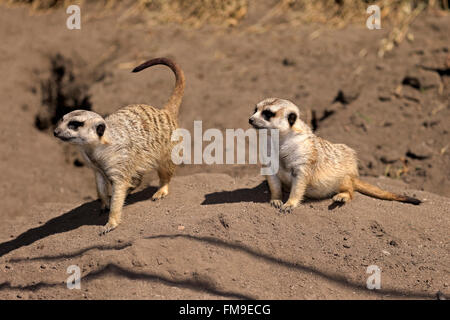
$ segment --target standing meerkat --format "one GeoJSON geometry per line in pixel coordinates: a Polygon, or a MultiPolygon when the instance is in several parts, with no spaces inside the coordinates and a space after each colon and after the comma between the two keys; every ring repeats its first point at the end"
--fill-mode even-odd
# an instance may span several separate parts
{"type": "Polygon", "coordinates": [[[172,132],[178,127],[177,117],[185,86],[185,80],[183,72],[176,63],[166,58],[158,58],[147,61],[135,68],[132,72],[138,72],[151,66],[160,64],[168,66],[175,73],[176,81],[174,91],[163,109],[159,109],[151,106],[139,104],[129,105],[118,110],[105,118],[93,112],[78,109],[63,116],[53,134],[60,139],[79,146],[81,153],[89,165],[94,170],[98,196],[101,202],[102,212],[110,210],[108,222],[103,228],[101,234],[109,232],[117,227],[121,220],[122,208],[128,192],[138,186],[145,172],[153,169],[157,171],[160,181],[160,187],[152,197],[154,201],[166,196],[169,191],[169,183],[174,173],[175,165],[171,159],[172,148],[174,144],[171,140],[172,132]],[[109,186],[111,186],[111,198],[108,197],[109,186]]]}
{"type": "Polygon", "coordinates": [[[249,123],[256,129],[279,129],[279,170],[276,174],[266,176],[271,195],[270,204],[284,213],[290,212],[302,201],[304,196],[309,198],[320,199],[332,197],[335,202],[346,203],[352,200],[354,191],[383,200],[392,200],[409,203],[416,205],[421,204],[420,200],[406,196],[394,194],[362,181],[359,178],[356,153],[353,149],[343,144],[333,144],[315,135],[307,124],[300,119],[300,113],[298,107],[290,101],[274,98],[269,98],[257,103],[254,113],[249,119],[249,123]],[[282,187],[289,188],[290,194],[286,204],[282,202],[282,187]]]}

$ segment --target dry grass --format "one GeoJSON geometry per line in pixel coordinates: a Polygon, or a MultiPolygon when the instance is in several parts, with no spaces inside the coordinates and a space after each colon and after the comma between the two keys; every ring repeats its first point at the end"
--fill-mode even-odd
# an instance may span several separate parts
{"type": "Polygon", "coordinates": [[[398,20],[409,14],[418,7],[448,10],[449,6],[449,0],[319,0],[315,1],[301,0],[280,0],[275,10],[282,14],[286,15],[288,20],[300,22],[313,22],[329,24],[337,27],[346,25],[347,23],[364,21],[367,17],[365,13],[368,6],[373,5],[378,5],[381,10],[381,16],[383,21],[393,22],[398,20]]]}
{"type": "Polygon", "coordinates": [[[64,7],[69,5],[70,4],[75,4],[80,3],[83,1],[57,0],[0,0],[0,3],[24,5],[28,5],[31,6],[32,10],[45,10],[64,6],[64,7]]]}
{"type": "MultiPolygon", "coordinates": [[[[279,24],[285,24],[289,26],[301,25],[307,23],[317,23],[339,28],[343,27],[350,23],[364,24],[368,16],[366,12],[367,7],[374,4],[380,6],[382,26],[388,24],[392,31],[382,42],[378,53],[381,58],[406,38],[414,37],[408,33],[409,26],[420,13],[425,10],[439,11],[444,14],[448,14],[450,0],[297,0],[279,0],[273,6],[273,1],[259,0],[128,0],[127,9],[122,15],[120,19],[135,15],[144,15],[149,24],[173,23],[199,27],[206,24],[226,26],[237,26],[247,15],[252,1],[261,1],[258,5],[265,4],[266,12],[258,19],[257,23],[247,28],[246,30],[264,32],[279,24]]],[[[49,10],[53,8],[64,7],[74,3],[81,4],[90,0],[0,0],[0,3],[30,5],[33,10],[49,10]]],[[[123,6],[122,0],[103,0],[94,2],[105,9],[123,6]]]]}
{"type": "Polygon", "coordinates": [[[137,0],[137,8],[142,9],[153,18],[161,22],[165,22],[186,23],[195,26],[200,26],[206,23],[219,24],[224,24],[230,26],[235,26],[242,19],[246,16],[248,7],[248,0],[162,0],[137,0]]]}
{"type": "MultiPolygon", "coordinates": [[[[406,16],[411,15],[417,9],[430,9],[449,10],[449,0],[308,0],[279,0],[274,6],[269,5],[274,1],[256,0],[129,0],[126,5],[132,4],[128,12],[149,14],[154,21],[163,22],[184,23],[189,25],[198,26],[206,24],[215,24],[231,26],[235,26],[247,15],[251,2],[261,1],[262,4],[266,3],[266,12],[261,18],[258,24],[262,25],[266,24],[270,25],[273,20],[280,21],[274,18],[283,17],[283,21],[293,24],[312,23],[321,23],[331,25],[335,27],[342,27],[349,23],[364,21],[367,17],[365,11],[368,6],[374,4],[381,8],[382,21],[393,22],[406,20],[406,16]]],[[[35,10],[49,9],[66,6],[70,4],[87,2],[90,0],[0,0],[0,3],[15,4],[28,4],[35,10]]],[[[122,1],[116,0],[99,0],[94,2],[109,8],[121,5],[122,1]]]]}

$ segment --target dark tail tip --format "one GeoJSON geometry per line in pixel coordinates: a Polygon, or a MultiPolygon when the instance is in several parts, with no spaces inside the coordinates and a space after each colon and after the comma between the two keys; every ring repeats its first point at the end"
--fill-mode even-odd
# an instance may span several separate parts
{"type": "Polygon", "coordinates": [[[136,67],[131,71],[134,73],[138,72],[142,70],[142,67],[141,69],[139,65],[138,67],[136,67]]]}
{"type": "Polygon", "coordinates": [[[402,200],[402,202],[409,203],[415,205],[419,205],[423,202],[422,201],[412,197],[404,196],[402,200]]]}

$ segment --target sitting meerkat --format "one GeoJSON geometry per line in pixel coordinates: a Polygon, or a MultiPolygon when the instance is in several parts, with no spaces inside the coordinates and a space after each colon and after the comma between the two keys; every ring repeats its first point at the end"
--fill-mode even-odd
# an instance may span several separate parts
{"type": "Polygon", "coordinates": [[[319,199],[333,196],[334,202],[345,203],[352,200],[354,191],[383,200],[392,200],[419,205],[421,201],[407,196],[399,195],[383,190],[360,180],[358,172],[356,152],[345,144],[333,144],[315,135],[306,123],[301,120],[298,107],[290,101],[274,98],[269,98],[257,103],[254,113],[249,119],[249,123],[256,129],[279,129],[279,170],[276,174],[266,176],[271,195],[270,204],[284,213],[289,213],[302,201],[304,196],[310,198],[319,199]],[[282,202],[282,187],[290,188],[290,194],[286,204],[282,202]]]}
{"type": "Polygon", "coordinates": [[[105,118],[93,112],[82,110],[77,110],[64,115],[54,131],[55,137],[72,144],[78,145],[82,155],[89,165],[94,170],[98,195],[101,202],[102,212],[110,210],[108,222],[103,228],[101,234],[109,232],[118,226],[121,220],[122,207],[129,191],[134,189],[140,184],[143,174],[151,169],[156,169],[160,180],[160,187],[152,197],[153,201],[167,196],[169,190],[168,186],[175,169],[175,165],[171,159],[172,148],[174,144],[171,140],[172,132],[178,127],[177,117],[185,86],[185,80],[183,72],[176,63],[166,58],[157,58],[148,61],[135,68],[132,72],[137,72],[154,65],[162,64],[167,66],[174,72],[176,79],[174,91],[163,109],[155,108],[151,106],[138,104],[129,105],[118,110],[105,118]],[[108,193],[109,185],[113,194],[109,200],[108,193]]]}

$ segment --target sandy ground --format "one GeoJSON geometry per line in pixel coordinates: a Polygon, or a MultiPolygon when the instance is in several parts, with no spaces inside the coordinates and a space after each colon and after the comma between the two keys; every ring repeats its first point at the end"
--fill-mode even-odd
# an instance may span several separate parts
{"type": "Polygon", "coordinates": [[[0,298],[153,298],[287,298],[291,299],[398,298],[434,298],[438,290],[449,294],[449,207],[450,183],[449,118],[450,17],[422,16],[411,26],[414,41],[405,41],[382,60],[375,56],[379,43],[389,30],[370,31],[361,26],[350,26],[339,31],[313,25],[293,28],[277,26],[264,33],[247,32],[254,16],[235,29],[204,28],[197,30],[172,25],[149,28],[141,17],[125,17],[121,14],[84,10],[81,31],[72,31],[65,28],[66,13],[62,10],[30,15],[28,9],[0,7],[0,72],[0,160],[2,205],[0,231],[0,298]],[[47,116],[49,92],[59,92],[62,98],[91,106],[94,111],[105,115],[129,103],[147,103],[160,107],[170,95],[174,77],[162,66],[134,75],[129,71],[141,61],[156,56],[172,56],[183,67],[188,82],[180,116],[180,126],[192,130],[194,120],[203,120],[203,128],[248,128],[248,119],[257,101],[270,96],[290,99],[303,110],[313,110],[315,132],[333,142],[347,143],[359,153],[361,173],[369,180],[398,192],[415,195],[426,202],[419,207],[370,199],[360,194],[349,206],[328,210],[331,201],[307,202],[289,216],[281,216],[266,203],[268,196],[257,166],[226,166],[186,165],[179,168],[169,197],[155,204],[149,200],[157,181],[149,174],[142,188],[128,198],[123,225],[106,237],[96,236],[106,217],[99,217],[92,174],[73,149],[65,147],[51,136],[51,129],[38,130],[35,124],[47,116]],[[366,268],[373,263],[382,269],[382,290],[375,293],[365,289],[366,268]],[[73,264],[81,266],[83,277],[81,291],[65,289],[66,268],[73,264]],[[59,84],[51,70],[51,61],[59,61],[65,73],[59,84]]]}
{"type": "MultiPolygon", "coordinates": [[[[348,206],[332,209],[330,200],[307,202],[290,215],[281,215],[267,204],[269,197],[266,186],[259,178],[236,179],[224,174],[197,174],[176,178],[173,182],[172,193],[161,202],[152,202],[150,198],[156,188],[148,187],[131,195],[124,210],[124,220],[120,227],[107,236],[99,237],[98,233],[108,217],[99,215],[99,203],[95,201],[70,203],[48,203],[35,207],[31,217],[14,218],[11,224],[1,226],[0,251],[0,297],[29,299],[56,298],[81,299],[111,298],[164,299],[248,298],[269,299],[328,299],[435,298],[437,291],[448,293],[449,258],[448,253],[449,199],[426,192],[407,191],[426,201],[420,206],[376,200],[360,195],[348,206]],[[369,265],[376,265],[381,268],[381,290],[373,292],[366,289],[366,270],[369,265]],[[67,268],[72,265],[79,266],[82,272],[81,290],[70,290],[66,288],[67,268]]],[[[397,191],[408,189],[403,183],[371,178],[370,182],[397,191]]]]}

